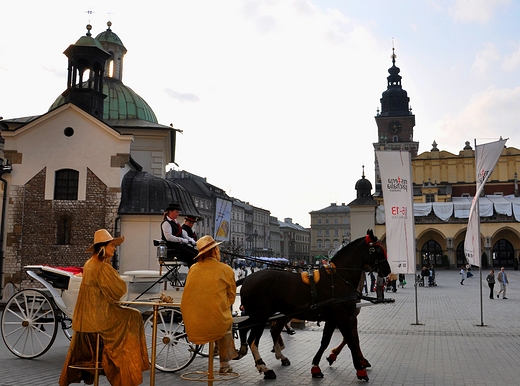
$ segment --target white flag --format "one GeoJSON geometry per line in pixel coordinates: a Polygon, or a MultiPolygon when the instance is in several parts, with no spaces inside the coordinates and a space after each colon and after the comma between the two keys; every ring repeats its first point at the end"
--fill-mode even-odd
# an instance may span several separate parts
{"type": "Polygon", "coordinates": [[[485,184],[492,172],[501,154],[507,140],[501,139],[500,140],[476,146],[475,151],[476,179],[476,192],[471,204],[467,230],[464,245],[465,256],[469,264],[476,266],[481,267],[480,244],[480,228],[479,203],[479,198],[484,189],[485,184]]]}
{"type": "Polygon", "coordinates": [[[386,240],[388,259],[392,273],[397,273],[415,274],[415,228],[413,208],[413,185],[411,177],[411,154],[407,151],[376,151],[380,171],[385,210],[386,240]]]}

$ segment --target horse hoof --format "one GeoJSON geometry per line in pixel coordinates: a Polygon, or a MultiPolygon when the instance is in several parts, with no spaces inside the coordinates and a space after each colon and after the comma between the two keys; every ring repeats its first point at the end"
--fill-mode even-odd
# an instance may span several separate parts
{"type": "Polygon", "coordinates": [[[336,361],[337,357],[337,355],[333,353],[332,353],[325,359],[328,361],[329,365],[331,365],[336,361]]]}
{"type": "Polygon", "coordinates": [[[366,370],[367,369],[360,369],[362,370],[357,370],[357,376],[358,380],[364,380],[368,382],[369,380],[366,370]]]}
{"type": "Polygon", "coordinates": [[[362,360],[361,358],[361,363],[362,367],[369,368],[371,367],[371,365],[369,361],[367,359],[363,358],[362,360]]]}
{"type": "Polygon", "coordinates": [[[286,358],[281,360],[281,365],[284,366],[290,366],[291,364],[289,359],[286,358]]]}
{"type": "Polygon", "coordinates": [[[321,371],[320,367],[318,366],[314,366],[311,368],[311,372],[312,378],[323,378],[324,376],[324,375],[321,371]]]}
{"type": "Polygon", "coordinates": [[[273,370],[269,370],[264,373],[264,379],[276,379],[276,375],[274,371],[273,370]]]}

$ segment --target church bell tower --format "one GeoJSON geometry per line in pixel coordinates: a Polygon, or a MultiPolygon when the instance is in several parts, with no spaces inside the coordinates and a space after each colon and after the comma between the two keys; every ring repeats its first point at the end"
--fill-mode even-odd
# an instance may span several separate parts
{"type": "Polygon", "coordinates": [[[99,119],[103,119],[103,103],[106,96],[103,93],[103,79],[105,64],[106,60],[111,56],[110,53],[106,52],[98,41],[91,36],[91,25],[87,25],[87,31],[86,35],[81,37],[76,43],[69,46],[64,52],[68,59],[68,71],[67,88],[62,95],[66,103],[72,103],[99,119]]]}
{"type": "MultiPolygon", "coordinates": [[[[406,91],[402,88],[400,70],[396,65],[396,59],[395,48],[392,48],[392,67],[388,68],[389,75],[387,78],[387,89],[383,92],[380,100],[381,108],[377,110],[377,114],[375,118],[378,130],[378,138],[377,142],[373,143],[374,150],[406,150],[411,153],[412,158],[418,154],[419,143],[413,141],[413,137],[415,122],[415,117],[409,104],[410,99],[406,91]]],[[[376,195],[381,192],[381,178],[376,157],[375,161],[376,191],[376,195]]]]}

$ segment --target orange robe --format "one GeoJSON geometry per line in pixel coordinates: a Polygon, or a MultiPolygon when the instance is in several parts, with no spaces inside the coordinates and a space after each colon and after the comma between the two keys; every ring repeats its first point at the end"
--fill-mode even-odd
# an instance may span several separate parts
{"type": "Polygon", "coordinates": [[[85,371],[67,368],[70,365],[90,360],[92,354],[88,344],[89,338],[88,333],[100,333],[103,341],[102,367],[109,383],[114,386],[130,386],[142,384],[142,372],[150,369],[142,316],[139,311],[133,308],[119,306],[118,302],[126,291],[126,284],[120,277],[117,271],[108,263],[99,261],[97,257],[92,257],[85,264],[79,293],[73,316],[72,328],[74,332],[59,382],[59,386],[64,386],[74,383],[79,383],[83,378],[88,380],[91,375],[85,371]]]}
{"type": "Polygon", "coordinates": [[[189,270],[183,293],[181,304],[181,310],[186,332],[190,341],[197,344],[203,344],[216,341],[223,337],[231,327],[233,322],[231,308],[235,301],[236,293],[236,286],[234,272],[228,265],[220,262],[213,258],[208,258],[195,264],[189,270]]]}

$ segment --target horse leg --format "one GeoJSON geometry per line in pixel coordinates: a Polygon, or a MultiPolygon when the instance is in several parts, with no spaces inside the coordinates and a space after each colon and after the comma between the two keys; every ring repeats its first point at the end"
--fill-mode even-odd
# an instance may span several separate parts
{"type": "Polygon", "coordinates": [[[312,365],[311,372],[313,378],[323,378],[323,374],[319,366],[319,363],[324,352],[330,343],[334,330],[336,326],[332,321],[326,321],[324,327],[321,341],[320,346],[312,361],[312,365]]]}
{"type": "MultiPolygon", "coordinates": [[[[346,340],[343,338],[342,342],[336,347],[331,350],[331,354],[325,359],[329,362],[329,365],[331,365],[336,361],[337,357],[341,352],[342,350],[347,344],[346,340]]],[[[360,311],[360,307],[356,309],[356,314],[350,318],[354,318],[351,323],[353,323],[352,333],[356,335],[359,342],[359,337],[357,329],[357,317],[360,311]]],[[[361,364],[367,368],[371,367],[370,363],[364,356],[359,346],[358,356],[361,358],[361,364]]]]}
{"type": "Polygon", "coordinates": [[[248,351],[247,334],[248,333],[250,329],[240,329],[240,326],[238,332],[239,332],[240,344],[240,348],[238,353],[239,355],[238,360],[246,355],[248,351]]]}
{"type": "Polygon", "coordinates": [[[332,349],[330,354],[329,355],[326,359],[328,361],[329,365],[331,365],[336,361],[337,357],[345,346],[348,344],[344,338],[341,343],[336,347],[332,349]]]}
{"type": "Polygon", "coordinates": [[[283,340],[281,333],[286,323],[286,319],[279,319],[272,323],[270,331],[273,342],[273,349],[275,354],[275,358],[281,360],[281,366],[288,366],[291,364],[289,359],[282,354],[282,350],[285,348],[283,340]]]}
{"type": "Polygon", "coordinates": [[[346,323],[342,323],[342,324],[338,326],[351,352],[354,367],[357,371],[357,379],[362,380],[368,381],[369,379],[366,371],[366,367],[363,365],[361,360],[362,358],[359,354],[361,351],[359,345],[359,337],[357,333],[357,318],[348,318],[346,323]],[[355,328],[356,332],[353,332],[355,328]]]}
{"type": "Polygon", "coordinates": [[[269,369],[261,358],[258,347],[259,347],[259,342],[262,335],[264,327],[262,323],[261,325],[257,325],[252,328],[248,340],[248,344],[251,349],[255,362],[255,365],[259,373],[264,373],[264,379],[275,379],[276,375],[273,370],[269,369]]]}

